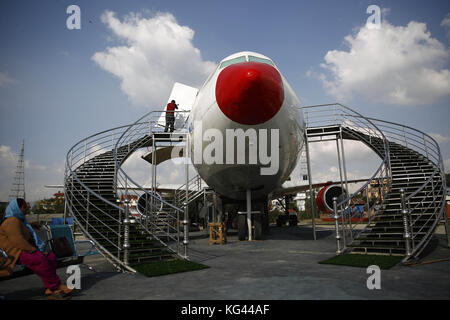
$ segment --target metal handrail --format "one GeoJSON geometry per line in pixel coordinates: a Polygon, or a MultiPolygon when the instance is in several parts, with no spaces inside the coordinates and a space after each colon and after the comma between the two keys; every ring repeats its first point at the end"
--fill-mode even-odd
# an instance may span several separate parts
{"type": "MultiPolygon", "coordinates": [[[[139,188],[149,196],[157,200],[170,207],[174,210],[181,212],[183,212],[183,210],[169,203],[162,199],[158,199],[155,195],[149,192],[144,188],[137,183],[128,175],[124,171],[121,167],[117,159],[117,151],[120,147],[119,143],[123,140],[127,132],[129,136],[134,130],[137,130],[133,128],[144,125],[145,126],[152,122],[142,121],[145,119],[157,113],[166,112],[164,111],[151,111],[145,115],[138,120],[133,124],[129,126],[127,130],[119,137],[114,148],[114,159],[116,167],[118,172],[120,171],[123,175],[128,180],[138,188],[139,188]]],[[[153,133],[153,127],[148,128],[150,133],[153,133]]],[[[121,145],[126,145],[128,141],[124,141],[121,145]]],[[[190,112],[188,111],[176,111],[179,112],[190,112]]]]}
{"type": "MultiPolygon", "coordinates": [[[[429,135],[417,129],[407,126],[388,121],[376,119],[371,119],[376,122],[382,123],[381,128],[385,126],[391,129],[396,129],[403,139],[396,137],[396,141],[401,142],[404,147],[411,148],[411,145],[416,148],[416,152],[420,150],[420,154],[431,162],[434,166],[434,171],[429,175],[428,179],[424,182],[412,192],[405,196],[405,201],[409,209],[408,212],[410,219],[408,219],[408,226],[412,243],[413,250],[407,258],[417,256],[424,249],[425,245],[429,240],[435,228],[440,221],[445,205],[445,201],[446,197],[445,192],[446,186],[443,168],[443,160],[438,143],[429,135]],[[415,226],[423,215],[420,215],[413,220],[411,215],[412,211],[418,209],[423,209],[422,201],[417,201],[415,206],[411,209],[411,200],[417,198],[418,194],[424,191],[431,184],[431,191],[427,191],[424,195],[420,196],[421,199],[431,198],[442,205],[434,206],[434,211],[418,230],[414,231],[415,226]],[[420,236],[425,227],[433,219],[433,223],[428,232],[416,245],[415,239],[420,236]],[[410,137],[422,137],[424,144],[418,146],[411,142],[411,140],[420,144],[422,142],[410,137]],[[438,191],[434,183],[435,179],[440,178],[442,182],[438,191]],[[430,160],[430,153],[436,154],[437,158],[434,155],[430,160]]],[[[424,209],[425,210],[430,209],[430,205],[424,209]]]]}
{"type": "MultiPolygon", "coordinates": [[[[202,184],[200,175],[197,174],[187,182],[187,189],[189,193],[189,199],[191,199],[191,195],[195,194],[202,190],[202,184]]],[[[186,183],[182,185],[176,190],[175,191],[175,199],[177,204],[183,204],[183,203],[186,199],[186,183]]]]}
{"type": "MultiPolygon", "coordinates": [[[[425,181],[406,194],[403,199],[407,205],[410,218],[406,219],[408,231],[408,237],[405,241],[412,240],[412,252],[408,252],[406,259],[412,256],[417,256],[425,246],[436,226],[439,222],[444,208],[445,198],[445,179],[443,171],[443,161],[439,146],[431,136],[419,130],[396,123],[363,116],[340,104],[326,104],[322,105],[304,107],[304,109],[315,108],[334,107],[333,114],[324,110],[312,110],[304,116],[307,122],[316,124],[325,122],[343,125],[342,118],[345,122],[349,119],[346,110],[359,116],[350,115],[352,123],[350,127],[355,130],[371,136],[375,135],[383,139],[386,153],[382,163],[375,174],[361,188],[338,204],[342,213],[349,208],[344,206],[349,200],[364,189],[371,181],[375,181],[377,176],[387,180],[377,180],[381,183],[380,192],[390,192],[392,185],[392,174],[389,144],[394,142],[417,153],[428,160],[434,168],[432,173],[427,174],[425,181]],[[414,219],[411,213],[418,209],[428,211],[435,210],[429,216],[424,223],[414,230],[418,222],[422,220],[423,214],[414,214],[414,219]],[[429,197],[441,205],[436,206],[431,203],[427,205],[422,202],[429,197]],[[420,241],[416,240],[426,228],[429,228],[427,234],[420,241]],[[370,123],[373,128],[357,128],[357,126],[365,123],[370,123]],[[427,225],[430,221],[434,221],[431,227],[427,225]],[[375,134],[374,127],[380,134],[375,134]],[[414,199],[414,206],[410,205],[414,199]],[[314,121],[308,122],[310,118],[314,121]],[[430,190],[426,189],[431,186],[430,190]]],[[[375,215],[369,215],[369,222],[362,232],[368,228],[371,222],[382,210],[384,200],[379,204],[374,204],[368,211],[373,210],[375,205],[381,205],[380,209],[375,208],[375,215]]],[[[350,212],[349,222],[352,216],[350,212]]]]}
{"type": "MultiPolygon", "coordinates": [[[[77,175],[77,169],[82,167],[87,164],[93,159],[102,154],[110,152],[115,155],[115,161],[117,161],[117,150],[113,148],[117,145],[117,136],[123,136],[131,126],[136,125],[136,122],[132,125],[122,126],[101,132],[90,136],[81,140],[70,149],[66,156],[65,187],[65,191],[68,209],[72,212],[74,219],[79,226],[86,224],[86,228],[83,227],[83,231],[90,239],[96,239],[90,233],[88,229],[95,231],[120,252],[122,248],[120,244],[122,222],[120,217],[124,212],[124,208],[113,202],[105,198],[100,194],[85,184],[77,175]],[[111,241],[95,228],[89,224],[89,219],[94,219],[108,228],[111,233],[117,236],[119,243],[116,244],[111,241]],[[113,229],[95,216],[89,212],[89,205],[91,209],[95,208],[117,224],[119,229],[117,230],[113,229]],[[99,208],[91,200],[96,198],[119,211],[119,218],[112,216],[99,208]],[[70,188],[76,183],[82,190],[70,188]],[[77,204],[82,211],[79,211],[74,204],[77,204]],[[84,217],[85,213],[87,217],[84,217]]],[[[114,264],[119,265],[129,271],[134,271],[129,267],[122,261],[118,257],[111,254],[101,245],[97,243],[100,250],[107,253],[108,259],[114,264]]],[[[131,139],[138,134],[133,133],[128,137],[131,139]]]]}
{"type": "MultiPolygon", "coordinates": [[[[104,153],[111,152],[114,144],[114,137],[126,129],[131,125],[125,125],[94,134],[77,142],[68,152],[66,158],[66,162],[64,190],[66,197],[66,206],[77,224],[89,238],[93,239],[101,253],[113,264],[131,272],[136,272],[128,266],[116,256],[112,254],[91,235],[88,228],[84,228],[84,224],[96,232],[96,230],[88,221],[89,218],[95,219],[107,227],[114,234],[120,239],[120,226],[121,222],[120,220],[97,207],[92,201],[92,199],[98,199],[121,212],[123,209],[86,185],[78,176],[78,169],[89,163],[95,157],[104,153]],[[89,211],[89,206],[93,206],[118,224],[119,230],[115,230],[104,223],[89,211]],[[80,212],[74,204],[77,204],[87,212],[80,212]],[[80,186],[82,190],[77,190],[73,188],[74,183],[80,186]],[[87,219],[82,215],[87,214],[87,219]]],[[[120,251],[121,247],[103,236],[103,238],[110,243],[120,251]]],[[[96,233],[102,235],[101,231],[96,233]]]]}
{"type": "MultiPolygon", "coordinates": [[[[377,180],[376,177],[380,176],[383,172],[383,167],[387,167],[386,176],[382,176],[388,184],[387,188],[389,191],[390,173],[389,150],[389,145],[386,138],[381,130],[379,130],[375,124],[357,112],[339,103],[333,103],[331,104],[325,104],[301,107],[304,110],[313,109],[313,112],[317,112],[317,108],[330,107],[330,106],[334,107],[334,117],[332,125],[337,125],[341,126],[345,124],[346,128],[350,126],[345,120],[351,119],[363,125],[366,120],[366,126],[362,127],[355,127],[351,128],[357,131],[366,131],[368,136],[373,136],[373,130],[367,127],[367,124],[372,125],[373,129],[378,132],[378,136],[383,140],[385,149],[385,155],[380,165],[373,175],[369,178],[367,182],[356,191],[344,199],[337,203],[337,207],[342,209],[340,211],[348,211],[351,200],[357,196],[362,190],[366,189],[371,182],[377,180]],[[343,110],[339,110],[341,107],[343,110]],[[336,112],[340,111],[340,113],[336,112]]],[[[309,116],[308,114],[304,117],[309,127],[309,116]]],[[[352,218],[350,213],[349,218],[350,220],[352,218]]],[[[327,114],[328,118],[330,115],[328,112],[327,114]]],[[[371,220],[369,215],[369,217],[369,223],[371,220]]],[[[349,232],[353,232],[351,228],[349,232]]],[[[327,109],[322,112],[325,113],[327,109]]],[[[371,207],[374,208],[376,204],[371,207]]]]}
{"type": "MultiPolygon", "coordinates": [[[[122,184],[124,189],[128,192],[128,186],[133,185],[133,194],[146,194],[147,199],[151,202],[151,209],[150,213],[146,211],[145,219],[138,219],[137,222],[158,241],[172,250],[168,245],[169,240],[176,242],[178,247],[180,231],[179,228],[180,215],[184,210],[157,196],[154,192],[156,190],[149,191],[131,178],[120,165],[122,164],[118,161],[117,152],[122,146],[130,145],[130,141],[135,141],[147,137],[151,139],[153,146],[154,138],[154,134],[161,132],[157,126],[158,121],[164,111],[151,111],[139,119],[132,125],[124,131],[117,141],[114,147],[115,177],[116,189],[119,184],[122,184]],[[175,213],[166,212],[166,218],[175,222],[176,226],[171,225],[168,221],[157,220],[158,213],[154,214],[154,204],[155,202],[167,207],[175,213]],[[164,231],[155,221],[156,221],[168,228],[164,231]],[[164,232],[164,235],[157,235],[155,231],[164,232]],[[162,236],[167,238],[167,243],[161,240],[162,236]],[[176,236],[171,236],[171,231],[176,234],[176,236]],[[152,233],[149,229],[153,229],[152,233]]],[[[190,111],[176,111],[177,114],[187,113],[190,111]]],[[[183,128],[185,128],[187,118],[185,119],[183,128]]],[[[179,134],[185,134],[183,131],[179,134]]],[[[175,253],[179,254],[177,249],[175,253]]],[[[139,146],[135,146],[136,150],[139,146]]]]}
{"type": "MultiPolygon", "coordinates": [[[[414,151],[427,158],[435,167],[433,172],[424,183],[416,188],[404,198],[411,209],[411,201],[419,195],[428,186],[432,185],[432,190],[424,192],[420,199],[431,197],[441,199],[445,204],[445,193],[441,191],[445,186],[445,178],[443,178],[443,161],[439,146],[431,136],[416,129],[392,122],[366,117],[351,109],[338,103],[302,107],[306,113],[305,120],[310,125],[339,125],[353,130],[352,136],[362,138],[364,134],[370,140],[377,138],[384,142],[379,152],[384,155],[379,166],[373,175],[358,190],[337,203],[337,208],[342,212],[348,211],[356,205],[350,202],[373,182],[377,182],[380,186],[380,192],[374,203],[368,210],[369,222],[362,232],[367,228],[380,211],[385,201],[385,193],[391,191],[392,179],[389,139],[414,151]],[[441,184],[435,186],[436,177],[442,178],[441,184]]],[[[118,223],[119,231],[111,230],[120,240],[122,220],[110,215],[96,206],[92,201],[92,196],[118,210],[120,215],[125,212],[123,207],[107,199],[81,181],[77,175],[77,169],[88,163],[101,154],[111,152],[114,160],[115,167],[113,180],[117,189],[118,184],[124,185],[126,189],[130,186],[145,194],[154,201],[161,203],[177,214],[167,213],[171,219],[179,222],[179,214],[185,211],[181,208],[155,196],[154,190],[150,192],[138,184],[125,172],[121,166],[124,161],[132,152],[145,145],[153,138],[155,133],[161,133],[161,128],[157,125],[163,111],[151,111],[130,125],[122,126],[100,132],[79,141],[70,149],[66,156],[65,187],[66,198],[69,208],[72,212],[77,210],[72,201],[72,197],[86,213],[87,217],[71,214],[77,222],[89,236],[89,231],[83,228],[84,224],[89,225],[89,217],[93,217],[99,220],[95,215],[90,215],[89,206],[93,206],[118,223]],[[76,182],[83,190],[68,188],[76,182]],[[119,159],[118,151],[123,151],[127,154],[119,159]]],[[[163,222],[164,227],[160,227],[148,219],[142,220],[138,218],[137,222],[160,242],[167,246],[160,238],[149,230],[148,222],[153,230],[165,231],[167,225],[167,239],[179,243],[179,236],[170,236],[170,229],[179,232],[178,226],[174,227],[168,222],[163,222]]],[[[424,228],[424,225],[416,232],[412,232],[420,217],[409,221],[413,244],[413,255],[420,251],[429,236],[423,238],[418,244],[414,246],[414,240],[424,228]]],[[[442,213],[443,206],[435,207],[433,214],[429,217],[427,222],[434,219],[433,227],[439,222],[439,218],[442,213]]],[[[108,253],[115,262],[126,267],[122,261],[108,252],[104,247],[98,243],[98,247],[108,253]]],[[[350,236],[356,227],[351,225],[352,211],[348,214],[350,236]]],[[[192,182],[196,182],[196,176],[185,184],[188,193],[192,182]]],[[[420,203],[416,203],[412,209],[421,208],[420,203]]],[[[184,121],[183,129],[186,129],[187,117],[184,121]]],[[[120,252],[121,248],[120,244],[114,245],[120,252]]]]}

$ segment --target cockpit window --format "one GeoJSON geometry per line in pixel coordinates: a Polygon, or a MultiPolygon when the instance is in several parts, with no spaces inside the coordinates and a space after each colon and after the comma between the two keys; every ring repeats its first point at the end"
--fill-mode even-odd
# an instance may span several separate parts
{"type": "Polygon", "coordinates": [[[273,62],[268,59],[252,56],[248,55],[249,61],[256,62],[264,63],[268,64],[272,66],[274,66],[273,62]]]}
{"type": "Polygon", "coordinates": [[[240,56],[242,57],[239,57],[225,61],[221,63],[220,68],[224,68],[228,66],[233,64],[242,62],[246,62],[246,57],[244,56],[240,56]]]}

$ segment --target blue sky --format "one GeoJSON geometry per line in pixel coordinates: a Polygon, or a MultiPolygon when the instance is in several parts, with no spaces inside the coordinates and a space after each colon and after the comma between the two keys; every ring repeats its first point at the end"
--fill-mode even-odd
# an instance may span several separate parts
{"type": "MultiPolygon", "coordinates": [[[[2,1],[0,6],[0,106],[2,114],[0,126],[0,201],[6,201],[14,174],[15,162],[11,154],[19,152],[22,139],[25,139],[26,178],[27,192],[32,202],[55,191],[44,189],[45,184],[62,184],[65,157],[68,150],[78,141],[94,133],[133,122],[152,109],[160,109],[172,87],[166,84],[177,80],[175,71],[168,70],[161,95],[138,92],[134,95],[125,86],[140,82],[133,72],[125,74],[105,63],[107,57],[119,59],[108,48],[123,48],[135,46],[150,54],[152,62],[163,67],[170,66],[172,57],[178,72],[190,73],[184,76],[186,84],[197,84],[204,80],[212,62],[216,63],[231,53],[246,50],[259,52],[272,58],[289,82],[304,105],[318,104],[338,101],[346,104],[365,115],[401,123],[438,136],[444,159],[450,170],[450,129],[449,124],[450,90],[448,84],[450,25],[443,22],[450,11],[450,2],[445,1],[259,1],[22,1],[2,1]],[[359,63],[367,62],[367,43],[361,30],[369,16],[366,12],[367,7],[373,4],[382,8],[382,29],[405,33],[400,47],[409,54],[399,58],[405,69],[400,70],[400,80],[407,89],[406,97],[383,98],[390,88],[380,85],[372,95],[368,90],[392,75],[389,70],[383,70],[377,83],[370,75],[356,85],[352,85],[354,78],[344,78],[340,82],[336,76],[348,66],[341,55],[327,54],[334,51],[344,53],[351,51],[346,37],[354,37],[354,49],[361,48],[359,63]],[[186,39],[187,46],[178,49],[169,44],[161,65],[157,60],[160,56],[146,50],[140,40],[130,35],[120,36],[113,22],[132,25],[131,21],[149,21],[157,16],[162,20],[170,20],[173,25],[189,28],[194,34],[186,39]],[[81,10],[81,30],[68,30],[66,26],[67,6],[77,4],[81,10]],[[414,70],[430,70],[429,77],[439,85],[416,83],[414,70]],[[187,54],[186,59],[197,59],[198,71],[185,71],[181,54],[187,54]],[[415,32],[425,38],[414,43],[403,39],[415,32]],[[412,22],[426,24],[426,29],[413,28],[412,22]],[[423,56],[417,58],[414,54],[418,47],[423,50],[423,56]],[[410,77],[401,70],[412,70],[410,77]],[[130,13],[135,13],[134,20],[130,18],[130,13]]],[[[397,45],[392,38],[382,38],[388,51],[397,45]]],[[[153,84],[152,74],[138,74],[153,84]]],[[[146,39],[164,41],[151,33],[146,39]]],[[[380,59],[386,59],[385,50],[379,53],[380,59]]],[[[386,61],[385,68],[392,66],[386,61]]]]}

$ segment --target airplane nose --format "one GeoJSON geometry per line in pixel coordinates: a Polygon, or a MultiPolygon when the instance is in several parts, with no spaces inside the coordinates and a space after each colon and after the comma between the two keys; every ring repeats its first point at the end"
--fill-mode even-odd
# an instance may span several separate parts
{"type": "Polygon", "coordinates": [[[284,100],[284,91],[282,78],[277,70],[269,64],[254,62],[244,62],[231,65],[227,67],[219,74],[216,85],[216,100],[219,107],[224,114],[230,119],[241,124],[250,125],[255,125],[263,123],[271,119],[280,109],[284,100]]]}

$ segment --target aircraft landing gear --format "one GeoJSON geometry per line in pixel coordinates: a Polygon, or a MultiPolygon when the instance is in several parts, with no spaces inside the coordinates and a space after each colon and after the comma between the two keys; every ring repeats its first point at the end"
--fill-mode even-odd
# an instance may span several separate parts
{"type": "Polygon", "coordinates": [[[254,228],[254,239],[257,240],[261,240],[262,236],[262,215],[260,214],[256,214],[255,213],[253,222],[254,228]]]}
{"type": "Polygon", "coordinates": [[[268,235],[269,233],[269,223],[270,225],[269,211],[268,204],[266,203],[263,208],[262,221],[262,232],[264,235],[268,235]]]}
{"type": "MultiPolygon", "coordinates": [[[[251,194],[251,190],[247,190],[246,199],[246,211],[239,211],[237,219],[238,235],[238,239],[243,242],[247,237],[249,241],[254,240],[261,240],[263,233],[268,233],[268,225],[269,221],[268,216],[268,212],[267,199],[262,207],[260,199],[252,205],[251,194]],[[252,211],[252,206],[254,210],[257,211],[252,211]]],[[[242,209],[242,206],[239,207],[242,209]]]]}
{"type": "Polygon", "coordinates": [[[238,214],[238,239],[241,241],[245,240],[246,237],[248,232],[247,221],[247,219],[245,215],[243,214],[238,214]]]}
{"type": "MultiPolygon", "coordinates": [[[[257,213],[253,212],[255,213],[252,213],[252,236],[251,238],[255,240],[260,240],[262,239],[263,229],[263,221],[262,216],[259,212],[257,213]]],[[[248,230],[249,230],[247,222],[247,218],[246,214],[240,214],[238,216],[238,238],[241,242],[242,241],[249,237],[248,236],[248,230]]]]}

